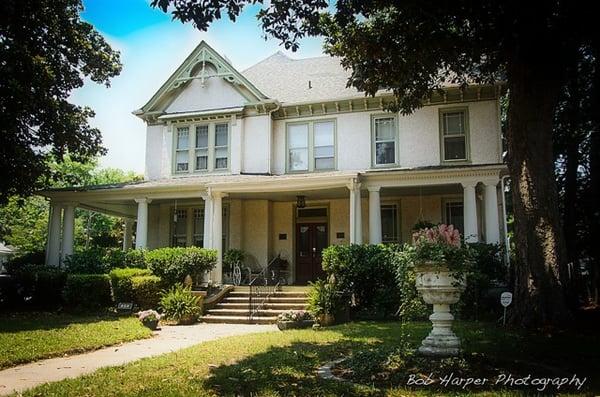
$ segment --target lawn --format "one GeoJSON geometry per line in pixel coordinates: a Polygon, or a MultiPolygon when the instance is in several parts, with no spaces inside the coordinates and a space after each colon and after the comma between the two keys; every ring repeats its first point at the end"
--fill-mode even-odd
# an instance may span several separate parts
{"type": "Polygon", "coordinates": [[[80,316],[65,314],[39,313],[21,313],[9,315],[0,315],[0,368],[2,368],[46,358],[92,350],[126,341],[150,337],[152,332],[145,327],[135,318],[121,318],[109,316],[80,316]]]}
{"type": "MultiPolygon", "coordinates": [[[[435,393],[427,388],[405,389],[405,384],[382,388],[320,379],[315,370],[324,363],[351,353],[383,346],[392,346],[398,343],[399,335],[404,334],[414,347],[428,331],[428,323],[410,323],[403,327],[398,323],[368,323],[347,324],[317,331],[303,330],[257,334],[226,338],[197,345],[179,352],[142,360],[120,367],[105,368],[87,376],[44,385],[24,393],[25,396],[250,396],[337,396],[341,395],[394,396],[435,393]]],[[[598,361],[599,336],[579,336],[567,335],[527,337],[514,332],[507,332],[494,326],[474,323],[463,323],[456,331],[464,339],[466,352],[479,352],[506,360],[521,360],[540,361],[570,373],[576,372],[580,376],[596,375],[594,366],[598,361]]],[[[484,395],[498,395],[498,391],[480,393],[484,395]]],[[[503,395],[511,395],[513,391],[507,390],[503,395]]],[[[597,378],[594,390],[598,391],[597,378]]],[[[448,390],[460,394],[460,390],[448,390]]]]}

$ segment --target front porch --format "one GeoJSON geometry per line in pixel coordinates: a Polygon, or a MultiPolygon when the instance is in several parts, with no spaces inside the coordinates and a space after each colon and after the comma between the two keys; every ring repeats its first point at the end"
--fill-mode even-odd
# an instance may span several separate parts
{"type": "Polygon", "coordinates": [[[197,245],[218,250],[219,261],[209,279],[218,284],[230,282],[230,270],[222,266],[223,252],[230,248],[242,249],[246,254],[245,266],[258,270],[278,255],[290,264],[284,271],[286,283],[302,285],[321,276],[321,251],[331,244],[368,243],[401,243],[410,241],[414,225],[420,221],[454,223],[463,233],[467,241],[501,242],[504,238],[504,223],[500,182],[503,165],[471,167],[446,167],[424,169],[367,171],[363,173],[337,172],[274,176],[241,175],[223,176],[197,176],[144,182],[119,186],[107,186],[84,189],[61,189],[43,192],[52,200],[46,263],[56,265],[73,251],[74,208],[78,207],[122,217],[124,228],[123,249],[197,245]]]}

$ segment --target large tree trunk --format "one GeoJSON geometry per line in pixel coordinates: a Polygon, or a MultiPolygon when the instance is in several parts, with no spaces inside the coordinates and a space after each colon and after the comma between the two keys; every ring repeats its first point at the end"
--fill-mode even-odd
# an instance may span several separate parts
{"type": "Polygon", "coordinates": [[[546,63],[538,59],[532,62],[530,54],[528,59],[513,60],[508,69],[508,76],[510,95],[507,138],[508,146],[508,163],[513,185],[513,196],[516,255],[514,294],[514,306],[511,321],[515,324],[527,327],[552,326],[565,326],[571,317],[567,306],[561,281],[567,276],[564,270],[565,250],[560,218],[554,168],[552,138],[554,112],[562,82],[559,73],[546,63]]]}
{"type": "Polygon", "coordinates": [[[595,304],[600,304],[599,296],[600,286],[600,243],[600,231],[598,227],[600,223],[600,207],[597,200],[600,196],[600,40],[595,40],[592,45],[595,62],[593,80],[592,109],[596,110],[592,112],[593,123],[590,139],[590,157],[589,161],[590,183],[586,211],[589,228],[589,240],[590,254],[592,261],[590,270],[592,282],[592,297],[595,304]]]}

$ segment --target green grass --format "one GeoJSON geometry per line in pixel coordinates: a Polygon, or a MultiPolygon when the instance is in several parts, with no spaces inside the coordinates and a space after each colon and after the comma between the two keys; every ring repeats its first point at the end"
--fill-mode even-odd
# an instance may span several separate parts
{"type": "MultiPolygon", "coordinates": [[[[403,329],[400,323],[353,323],[320,330],[298,330],[231,337],[200,344],[178,352],[134,362],[124,366],[105,368],[83,377],[40,386],[25,393],[26,396],[276,396],[337,396],[341,395],[386,396],[420,395],[435,392],[424,390],[406,390],[402,386],[381,390],[369,385],[357,385],[323,380],[316,376],[315,370],[324,363],[358,350],[397,343],[400,334],[404,331],[414,347],[428,331],[428,323],[409,323],[403,329]]],[[[581,376],[596,376],[595,369],[599,355],[600,345],[598,336],[586,336],[560,335],[550,338],[542,336],[529,337],[499,329],[492,325],[473,323],[461,323],[456,331],[463,339],[465,349],[500,357],[507,360],[539,360],[544,363],[581,376]]],[[[480,395],[512,395],[511,391],[501,392],[481,392],[480,395]]]]}
{"type": "Polygon", "coordinates": [[[87,351],[127,341],[150,337],[152,332],[145,327],[135,318],[122,318],[107,316],[79,316],[64,314],[40,313],[0,315],[0,368],[12,366],[45,358],[87,351]]]}

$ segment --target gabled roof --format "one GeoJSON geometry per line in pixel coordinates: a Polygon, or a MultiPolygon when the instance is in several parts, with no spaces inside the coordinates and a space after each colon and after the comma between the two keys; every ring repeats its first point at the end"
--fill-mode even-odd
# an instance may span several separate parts
{"type": "Polygon", "coordinates": [[[237,88],[242,87],[246,90],[240,90],[240,93],[250,102],[255,102],[267,99],[267,96],[258,89],[244,76],[233,67],[230,62],[218,53],[203,40],[200,43],[143,107],[133,112],[136,115],[141,116],[146,113],[158,110],[156,108],[161,102],[175,90],[186,85],[191,80],[198,77],[192,76],[192,71],[197,70],[196,66],[206,63],[210,63],[216,69],[216,73],[210,77],[220,77],[237,88]]]}
{"type": "Polygon", "coordinates": [[[352,87],[346,87],[350,73],[341,66],[339,58],[327,56],[299,59],[293,59],[280,52],[278,52],[243,71],[242,74],[251,81],[263,92],[270,97],[284,103],[294,103],[329,100],[361,96],[365,94],[352,87]]]}

